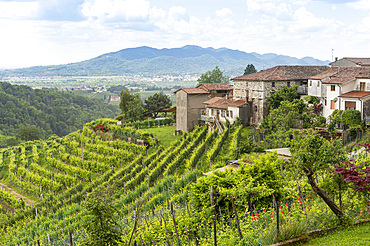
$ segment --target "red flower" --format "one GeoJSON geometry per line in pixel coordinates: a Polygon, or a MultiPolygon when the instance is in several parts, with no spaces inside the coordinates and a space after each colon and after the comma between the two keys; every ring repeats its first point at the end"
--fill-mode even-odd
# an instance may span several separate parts
{"type": "Polygon", "coordinates": [[[284,210],[283,209],[282,214],[284,214],[284,210]]]}
{"type": "Polygon", "coordinates": [[[246,234],[247,233],[245,229],[244,233],[246,234]]]}
{"type": "Polygon", "coordinates": [[[264,209],[263,212],[266,213],[266,209],[264,209]]]}
{"type": "Polygon", "coordinates": [[[292,194],[293,198],[295,197],[294,193],[293,196],[292,194]]]}
{"type": "Polygon", "coordinates": [[[307,211],[309,208],[309,206],[307,206],[307,211]]]}

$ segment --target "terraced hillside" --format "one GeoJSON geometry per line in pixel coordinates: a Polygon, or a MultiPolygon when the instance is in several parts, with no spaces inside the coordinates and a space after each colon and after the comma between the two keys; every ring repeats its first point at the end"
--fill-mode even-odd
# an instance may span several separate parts
{"type": "Polygon", "coordinates": [[[144,243],[165,238],[176,231],[172,224],[172,219],[177,220],[180,227],[176,228],[182,241],[187,242],[186,231],[193,229],[183,227],[182,220],[190,218],[184,216],[188,210],[188,187],[203,173],[220,166],[217,161],[220,151],[227,151],[233,158],[240,134],[240,127],[232,127],[224,131],[223,135],[219,135],[215,132],[209,132],[206,126],[196,128],[193,132],[185,134],[168,148],[154,145],[149,148],[125,141],[145,138],[150,144],[154,142],[151,135],[130,127],[118,126],[116,120],[102,119],[87,124],[80,130],[62,138],[54,137],[46,141],[34,141],[0,151],[0,162],[2,169],[3,180],[19,192],[33,200],[36,204],[26,205],[9,191],[0,189],[0,199],[3,205],[3,211],[9,211],[2,215],[0,241],[8,245],[31,245],[38,242],[42,245],[64,245],[72,241],[77,244],[87,234],[82,225],[90,219],[84,210],[83,203],[87,196],[94,190],[102,190],[108,187],[115,187],[111,198],[120,211],[118,222],[121,228],[123,240],[127,244],[130,240],[144,243]],[[155,230],[156,227],[167,221],[166,235],[163,230],[155,230]],[[98,125],[106,126],[105,130],[93,130],[98,125]],[[169,208],[174,205],[175,213],[173,219],[169,208]],[[134,224],[139,212],[141,222],[134,224]]]}

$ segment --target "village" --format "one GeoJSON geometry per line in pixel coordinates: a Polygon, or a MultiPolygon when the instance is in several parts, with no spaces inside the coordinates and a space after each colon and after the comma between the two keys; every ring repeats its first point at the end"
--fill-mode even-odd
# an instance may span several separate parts
{"type": "Polygon", "coordinates": [[[329,116],[336,110],[358,110],[361,114],[361,119],[366,125],[370,123],[370,58],[336,58],[334,62],[330,63],[330,67],[326,66],[277,66],[251,74],[233,78],[233,87],[225,83],[219,83],[201,84],[194,88],[182,88],[176,91],[177,105],[177,113],[176,118],[177,130],[186,131],[191,131],[198,125],[205,122],[217,128],[218,122],[224,123],[228,120],[231,124],[239,117],[245,126],[250,125],[260,125],[268,112],[268,104],[266,99],[280,89],[284,87],[298,86],[297,91],[301,98],[308,96],[316,97],[322,105],[322,116],[326,118],[326,123],[330,122],[329,116]]]}

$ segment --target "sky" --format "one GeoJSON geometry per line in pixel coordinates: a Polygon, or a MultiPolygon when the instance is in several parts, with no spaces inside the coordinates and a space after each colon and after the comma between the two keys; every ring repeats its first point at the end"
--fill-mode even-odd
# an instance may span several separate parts
{"type": "Polygon", "coordinates": [[[330,60],[334,57],[370,57],[370,0],[164,0],[0,0],[0,68],[14,68],[31,66],[64,64],[86,60],[105,53],[117,51],[121,49],[143,46],[158,48],[173,48],[188,45],[197,45],[202,47],[227,48],[263,54],[274,53],[300,58],[308,56],[323,60],[330,60]]]}

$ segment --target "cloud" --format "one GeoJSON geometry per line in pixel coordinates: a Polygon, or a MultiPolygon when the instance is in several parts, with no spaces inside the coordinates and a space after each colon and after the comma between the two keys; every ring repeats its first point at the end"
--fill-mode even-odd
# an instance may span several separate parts
{"type": "Polygon", "coordinates": [[[354,9],[358,10],[369,11],[370,9],[370,0],[359,0],[357,1],[350,1],[346,4],[349,6],[354,9]]]}
{"type": "Polygon", "coordinates": [[[39,0],[39,19],[45,20],[58,21],[80,21],[84,19],[84,17],[81,12],[82,6],[84,0],[39,0]]]}
{"type": "Polygon", "coordinates": [[[225,17],[229,16],[233,14],[231,10],[228,8],[223,8],[221,9],[216,11],[216,15],[219,17],[225,17]]]}
{"type": "Polygon", "coordinates": [[[13,2],[0,2],[0,18],[3,19],[17,19],[34,18],[38,15],[39,7],[39,3],[37,2],[18,2],[20,1],[15,2],[11,1],[13,2]]]}
{"type": "Polygon", "coordinates": [[[150,2],[145,0],[87,0],[83,3],[81,13],[88,18],[98,20],[104,22],[109,22],[132,21],[140,21],[147,20],[149,16],[150,10],[150,2]]]}

